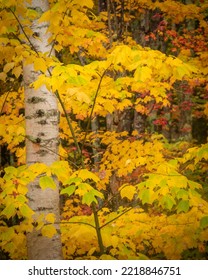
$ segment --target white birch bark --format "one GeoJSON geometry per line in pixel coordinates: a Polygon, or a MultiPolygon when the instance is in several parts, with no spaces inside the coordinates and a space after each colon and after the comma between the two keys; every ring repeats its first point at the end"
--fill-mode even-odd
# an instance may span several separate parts
{"type": "MultiPolygon", "coordinates": [[[[39,73],[34,70],[33,64],[23,66],[23,76],[25,91],[25,107],[26,129],[26,159],[27,165],[39,162],[49,165],[58,159],[58,120],[59,116],[56,98],[54,94],[47,89],[44,85],[36,90],[30,87],[31,83],[38,79],[39,73]]],[[[42,236],[40,232],[35,230],[27,235],[28,259],[33,259],[37,260],[46,259],[62,259],[61,243],[59,223],[59,194],[58,185],[55,191],[49,188],[42,190],[39,185],[38,180],[37,180],[28,186],[28,193],[29,205],[34,211],[36,216],[42,213],[46,215],[49,213],[54,213],[56,217],[56,222],[57,234],[50,238],[42,236]]],[[[47,22],[41,23],[41,24],[35,19],[30,27],[35,35],[28,38],[37,52],[42,53],[50,52],[52,46],[48,43],[47,22]]],[[[48,10],[49,8],[48,0],[33,0],[31,4],[27,4],[28,7],[39,12],[40,14],[48,10]]]]}

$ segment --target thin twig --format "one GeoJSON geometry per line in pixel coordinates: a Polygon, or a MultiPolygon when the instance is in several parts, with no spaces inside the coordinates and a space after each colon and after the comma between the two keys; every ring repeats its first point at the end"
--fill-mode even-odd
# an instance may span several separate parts
{"type": "Polygon", "coordinates": [[[95,97],[93,101],[92,107],[89,118],[88,119],[88,120],[85,133],[84,138],[81,145],[81,149],[83,149],[84,145],[85,145],[86,139],[91,122],[92,118],[92,117],[94,110],[98,94],[101,87],[101,84],[104,77],[107,71],[111,65],[107,68],[106,68],[100,78],[99,85],[98,83],[97,89],[95,95],[95,97]]]}
{"type": "Polygon", "coordinates": [[[39,55],[38,52],[28,36],[25,31],[19,19],[14,12],[13,12],[11,8],[8,8],[13,15],[17,21],[22,31],[30,45],[32,49],[33,50],[34,50],[37,55],[39,55]]]}
{"type": "Polygon", "coordinates": [[[76,136],[72,125],[71,120],[68,115],[66,111],[65,105],[64,104],[57,90],[56,89],[55,94],[64,112],[65,117],[67,121],[70,131],[72,135],[72,137],[74,141],[74,143],[77,149],[78,154],[79,154],[83,170],[85,168],[85,164],[84,164],[82,152],[81,150],[76,136]]]}
{"type": "Polygon", "coordinates": [[[0,115],[2,115],[5,104],[10,93],[10,91],[8,91],[4,100],[1,108],[0,115]]]}
{"type": "MultiPolygon", "coordinates": [[[[50,57],[53,51],[54,47],[56,43],[56,37],[60,34],[57,34],[52,44],[51,43],[51,48],[49,52],[49,55],[48,56],[50,57]]],[[[65,17],[69,9],[70,8],[67,8],[63,16],[62,23],[63,23],[65,17]]]]}
{"type": "Polygon", "coordinates": [[[124,211],[116,217],[102,225],[101,227],[100,225],[100,229],[101,229],[107,225],[111,223],[119,218],[123,215],[125,214],[134,208],[135,207],[132,207],[124,211]]]}
{"type": "Polygon", "coordinates": [[[50,223],[46,223],[43,225],[48,225],[59,224],[57,225],[66,224],[83,224],[91,227],[95,229],[97,228],[91,224],[84,222],[80,221],[76,222],[65,221],[61,221],[61,222],[50,223]]]}

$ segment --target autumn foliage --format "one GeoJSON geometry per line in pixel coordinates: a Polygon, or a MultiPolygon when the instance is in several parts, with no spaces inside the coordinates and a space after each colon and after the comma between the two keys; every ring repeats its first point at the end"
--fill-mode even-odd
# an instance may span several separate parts
{"type": "MultiPolygon", "coordinates": [[[[208,249],[208,196],[207,165],[208,155],[207,132],[208,104],[207,85],[208,63],[207,32],[208,4],[204,1],[157,1],[145,0],[119,1],[83,1],[71,0],[50,1],[50,9],[40,16],[39,11],[28,9],[23,1],[6,1],[0,0],[1,25],[0,30],[0,143],[1,147],[0,208],[0,258],[27,259],[26,234],[34,230],[39,230],[41,234],[50,238],[57,232],[54,226],[56,221],[53,213],[34,218],[34,211],[28,206],[27,185],[37,178],[42,192],[47,188],[56,189],[56,179],[60,186],[61,235],[64,259],[207,259],[208,249]],[[40,74],[38,78],[30,87],[37,89],[44,85],[56,95],[59,105],[60,120],[59,127],[59,160],[49,165],[37,162],[27,167],[26,163],[25,139],[29,139],[35,145],[41,145],[41,139],[32,139],[25,132],[23,64],[34,63],[34,70],[40,74]],[[34,45],[25,44],[31,34],[30,28],[23,28],[38,18],[42,22],[49,22],[48,30],[51,34],[50,42],[56,55],[36,52],[34,45]]],[[[38,101],[34,97],[30,102],[34,104],[38,101]]]]}

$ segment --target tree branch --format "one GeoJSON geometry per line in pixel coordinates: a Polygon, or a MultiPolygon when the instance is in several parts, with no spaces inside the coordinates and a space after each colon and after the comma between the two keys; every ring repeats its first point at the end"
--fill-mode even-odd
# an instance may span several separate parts
{"type": "Polygon", "coordinates": [[[100,90],[102,81],[107,71],[111,65],[107,68],[106,68],[101,76],[99,83],[97,87],[96,94],[95,92],[95,97],[93,101],[92,107],[89,118],[88,119],[88,120],[85,133],[84,138],[81,145],[81,149],[83,149],[84,145],[85,145],[86,139],[88,132],[91,122],[92,118],[92,114],[93,114],[97,98],[99,91],[100,90]]]}
{"type": "Polygon", "coordinates": [[[28,36],[25,31],[19,19],[16,15],[14,11],[13,12],[11,8],[8,8],[9,10],[13,15],[17,21],[23,33],[30,45],[33,51],[35,51],[36,54],[39,55],[37,50],[36,49],[28,36]]]}

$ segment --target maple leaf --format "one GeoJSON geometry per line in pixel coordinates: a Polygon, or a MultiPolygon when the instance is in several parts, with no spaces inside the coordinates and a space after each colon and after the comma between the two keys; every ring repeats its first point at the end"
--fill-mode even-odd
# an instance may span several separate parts
{"type": "Polygon", "coordinates": [[[125,197],[129,199],[130,200],[132,200],[137,192],[136,188],[135,186],[131,186],[127,185],[128,186],[123,186],[120,188],[120,192],[121,198],[125,198],[125,197]]]}
{"type": "Polygon", "coordinates": [[[145,67],[137,68],[134,74],[134,77],[136,81],[145,82],[146,82],[151,79],[152,75],[152,69],[146,66],[145,67]]]}

